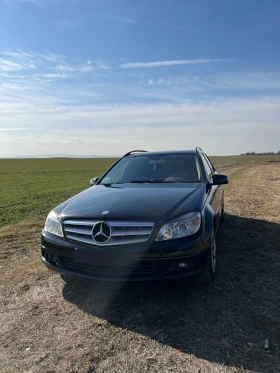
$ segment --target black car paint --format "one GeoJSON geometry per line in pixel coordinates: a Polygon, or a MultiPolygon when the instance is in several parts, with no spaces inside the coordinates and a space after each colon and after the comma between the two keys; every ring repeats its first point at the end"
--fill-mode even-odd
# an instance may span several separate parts
{"type": "Polygon", "coordinates": [[[201,211],[203,196],[205,193],[205,184],[122,184],[109,187],[102,185],[96,185],[86,190],[68,204],[61,213],[60,216],[62,222],[68,218],[101,219],[103,211],[109,210],[109,215],[106,216],[106,220],[115,220],[115,219],[127,221],[132,219],[136,221],[153,221],[157,225],[166,222],[166,218],[170,220],[187,212],[197,211],[201,211]],[[94,215],[93,211],[94,206],[94,215]]]}
{"type": "Polygon", "coordinates": [[[120,245],[116,247],[89,247],[83,244],[70,242],[60,237],[55,236],[43,230],[41,240],[41,247],[43,255],[43,263],[50,269],[63,273],[68,273],[100,280],[117,281],[127,280],[133,281],[165,279],[185,277],[199,273],[205,265],[207,251],[210,245],[213,234],[218,227],[223,206],[224,192],[222,187],[218,185],[211,185],[213,176],[217,171],[208,177],[203,166],[201,151],[179,152],[185,154],[197,154],[203,178],[202,182],[197,184],[126,184],[107,186],[99,184],[109,171],[118,161],[113,164],[99,179],[95,185],[66,201],[54,209],[62,223],[68,218],[75,219],[81,218],[86,219],[115,220],[153,221],[155,225],[150,239],[145,243],[129,245],[120,245]],[[72,260],[75,256],[75,250],[83,250],[92,252],[92,257],[97,256],[110,266],[114,266],[114,262],[110,262],[110,256],[128,256],[131,263],[157,263],[166,265],[164,271],[153,276],[134,276],[132,271],[131,276],[125,277],[102,275],[95,276],[82,270],[78,272],[68,270],[63,267],[62,258],[68,258],[72,260]],[[161,226],[174,218],[194,211],[201,212],[202,218],[202,223],[198,232],[194,235],[178,239],[156,242],[156,236],[161,226]],[[173,265],[181,261],[193,263],[186,271],[172,269],[173,265]],[[109,216],[102,217],[103,210],[110,210],[109,216]],[[92,214],[92,206],[95,206],[95,215],[92,214]]]}

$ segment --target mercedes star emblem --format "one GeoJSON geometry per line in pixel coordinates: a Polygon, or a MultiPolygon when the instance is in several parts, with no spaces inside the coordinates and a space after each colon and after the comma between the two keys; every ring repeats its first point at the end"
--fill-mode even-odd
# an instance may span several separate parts
{"type": "Polygon", "coordinates": [[[107,223],[103,222],[97,222],[93,227],[92,232],[92,236],[94,241],[100,244],[106,243],[110,238],[111,236],[111,229],[109,225],[107,223]]]}

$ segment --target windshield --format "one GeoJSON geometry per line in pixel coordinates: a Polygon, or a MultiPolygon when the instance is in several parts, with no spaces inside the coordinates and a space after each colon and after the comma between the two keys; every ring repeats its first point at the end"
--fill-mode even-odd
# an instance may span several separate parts
{"type": "Polygon", "coordinates": [[[121,159],[108,173],[101,182],[100,184],[127,183],[196,183],[201,181],[201,177],[199,165],[195,155],[181,154],[177,155],[169,154],[167,155],[146,155],[127,157],[121,159]]]}

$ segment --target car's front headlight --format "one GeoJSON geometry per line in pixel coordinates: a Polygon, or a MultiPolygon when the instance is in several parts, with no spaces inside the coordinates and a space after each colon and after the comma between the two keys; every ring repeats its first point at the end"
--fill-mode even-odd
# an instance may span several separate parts
{"type": "Polygon", "coordinates": [[[50,233],[58,236],[63,237],[63,233],[62,226],[59,220],[58,219],[57,214],[53,211],[51,211],[48,216],[46,220],[44,230],[50,233]]]}
{"type": "Polygon", "coordinates": [[[173,220],[162,226],[157,236],[156,241],[160,241],[180,238],[192,235],[196,233],[199,229],[201,224],[201,214],[198,212],[193,212],[179,217],[173,220]]]}

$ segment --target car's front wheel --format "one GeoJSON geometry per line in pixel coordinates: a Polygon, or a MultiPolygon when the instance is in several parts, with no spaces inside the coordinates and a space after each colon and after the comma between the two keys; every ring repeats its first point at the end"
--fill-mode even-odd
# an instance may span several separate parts
{"type": "Polygon", "coordinates": [[[216,269],[217,257],[217,253],[216,240],[214,232],[213,231],[212,238],[210,248],[208,248],[207,253],[207,257],[205,265],[199,278],[199,282],[204,283],[212,283],[215,279],[216,269]]]}

